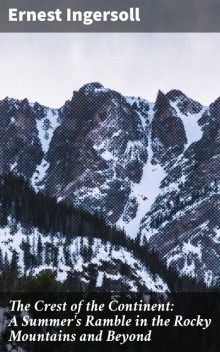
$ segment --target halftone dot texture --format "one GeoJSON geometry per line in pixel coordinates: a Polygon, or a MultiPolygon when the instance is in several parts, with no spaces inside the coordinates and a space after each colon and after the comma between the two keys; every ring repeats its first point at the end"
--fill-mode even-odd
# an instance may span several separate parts
{"type": "MultiPolygon", "coordinates": [[[[165,290],[165,284],[154,277],[157,273],[170,288],[175,289],[175,283],[168,284],[177,278],[176,272],[166,268],[165,261],[185,277],[178,280],[177,290],[191,291],[192,283],[188,277],[207,286],[219,286],[220,251],[219,246],[219,161],[220,101],[216,101],[205,111],[201,105],[188,98],[178,91],[172,91],[167,94],[159,93],[154,106],[142,99],[126,98],[114,91],[104,88],[99,82],[83,86],[60,110],[52,110],[37,104],[30,104],[27,100],[19,101],[7,98],[0,102],[0,174],[5,175],[11,172],[24,178],[36,191],[48,195],[48,203],[43,197],[38,201],[39,209],[32,194],[32,203],[35,211],[45,215],[37,217],[30,211],[26,216],[20,215],[19,209],[6,208],[1,225],[10,227],[12,250],[2,245],[1,252],[1,263],[10,262],[16,267],[14,274],[18,278],[16,263],[22,264],[18,257],[23,253],[22,271],[36,274],[45,269],[56,271],[65,288],[65,282],[81,291],[92,290],[121,291],[128,290],[165,290]],[[141,189],[142,195],[133,193],[134,186],[142,182],[144,167],[149,162],[155,170],[159,164],[165,175],[150,208],[144,209],[144,202],[155,183],[153,169],[152,176],[141,189]],[[193,144],[188,145],[188,138],[183,119],[192,119],[201,114],[198,122],[204,135],[193,144]],[[136,245],[113,227],[119,221],[126,228],[142,211],[136,226],[137,240],[136,245]],[[22,227],[26,228],[24,239],[15,239],[20,227],[13,220],[14,214],[23,221],[22,227]],[[69,231],[79,238],[72,239],[66,235],[59,239],[56,235],[57,228],[62,233],[69,231]],[[75,216],[70,210],[72,205],[77,209],[75,216]],[[148,232],[153,234],[147,244],[148,232]],[[60,207],[55,205],[54,198],[60,203],[60,207]],[[157,253],[149,253],[149,248],[157,253]],[[96,219],[89,215],[95,213],[96,219]],[[42,235],[38,227],[44,230],[42,235]],[[164,269],[160,269],[163,260],[164,269]],[[112,226],[112,233],[107,224],[112,226]]],[[[48,276],[48,282],[53,288],[53,278],[48,276]]],[[[24,204],[14,203],[25,208],[25,196],[24,204]]]]}

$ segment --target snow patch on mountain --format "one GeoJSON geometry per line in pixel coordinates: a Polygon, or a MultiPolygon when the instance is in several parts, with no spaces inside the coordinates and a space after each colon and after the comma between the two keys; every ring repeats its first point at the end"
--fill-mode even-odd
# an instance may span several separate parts
{"type": "Polygon", "coordinates": [[[143,174],[140,183],[133,183],[131,196],[135,197],[138,203],[138,208],[137,213],[134,219],[127,223],[123,220],[123,214],[117,223],[120,228],[124,228],[127,234],[132,238],[136,237],[138,229],[139,229],[140,223],[146,213],[150,210],[152,205],[156,199],[156,198],[159,193],[160,186],[161,182],[165,176],[164,170],[159,164],[155,165],[151,164],[152,153],[151,146],[151,141],[149,141],[148,148],[148,160],[147,164],[143,168],[143,174]]]}
{"type": "Polygon", "coordinates": [[[50,270],[56,273],[57,280],[62,282],[66,280],[68,273],[76,272],[82,276],[82,280],[89,282],[90,278],[88,274],[88,268],[92,265],[96,267],[97,277],[96,282],[96,286],[100,288],[103,284],[105,278],[115,281],[120,281],[127,280],[133,291],[138,292],[137,282],[150,291],[159,292],[168,292],[169,290],[165,282],[161,279],[159,275],[152,275],[148,269],[137,259],[129,252],[125,248],[112,246],[109,242],[106,243],[94,237],[91,243],[87,237],[75,237],[67,244],[66,239],[59,234],[44,236],[36,229],[27,235],[21,227],[13,234],[8,226],[0,229],[0,242],[1,254],[3,258],[7,257],[9,261],[12,259],[13,251],[16,251],[19,259],[18,264],[22,273],[37,275],[41,272],[46,270],[50,270]],[[33,256],[36,253],[39,239],[41,240],[43,250],[41,254],[43,259],[41,264],[30,269],[25,268],[24,259],[24,251],[23,249],[24,243],[29,244],[30,251],[33,256]],[[119,265],[124,264],[129,267],[130,273],[128,279],[119,271],[114,274],[112,268],[111,273],[107,270],[107,263],[109,263],[109,268],[119,265]],[[58,252],[56,263],[47,256],[48,246],[57,248],[58,252]],[[68,264],[65,259],[64,250],[69,252],[68,264]]]}
{"type": "MultiPolygon", "coordinates": [[[[156,199],[157,195],[159,194],[161,181],[163,180],[166,174],[162,166],[158,164],[154,165],[151,163],[153,155],[152,148],[152,143],[150,130],[148,130],[148,144],[147,151],[148,159],[146,163],[143,168],[143,172],[141,180],[139,183],[132,183],[131,189],[131,193],[130,198],[136,199],[138,205],[138,209],[135,218],[128,222],[124,221],[124,214],[122,214],[121,218],[118,220],[117,225],[119,228],[123,228],[130,237],[135,238],[139,229],[140,223],[144,216],[151,208],[156,199]]],[[[148,114],[149,122],[152,121],[154,113],[154,104],[151,104],[148,114]]],[[[141,119],[143,128],[146,134],[146,127],[150,128],[146,125],[146,121],[141,119]]]]}
{"type": "Polygon", "coordinates": [[[203,107],[198,113],[188,113],[187,115],[181,112],[178,106],[179,101],[177,100],[174,102],[170,101],[170,105],[174,108],[177,114],[181,119],[184,125],[186,135],[187,139],[187,144],[185,145],[185,149],[186,149],[193,143],[201,139],[202,135],[202,130],[201,126],[199,126],[198,122],[207,109],[207,107],[203,107]]]}
{"type": "Polygon", "coordinates": [[[10,168],[10,172],[11,171],[15,170],[17,166],[17,162],[13,162],[15,163],[11,164],[10,168]]]}
{"type": "Polygon", "coordinates": [[[31,180],[31,184],[35,191],[37,192],[44,189],[44,185],[43,181],[50,164],[44,159],[43,159],[40,165],[38,165],[33,175],[31,180]]]}
{"type": "Polygon", "coordinates": [[[215,228],[214,230],[214,234],[213,241],[218,244],[220,244],[220,228],[215,228]]]}
{"type": "Polygon", "coordinates": [[[41,144],[43,152],[46,154],[49,148],[50,142],[52,138],[54,131],[59,125],[59,110],[55,109],[51,109],[47,108],[46,111],[45,117],[37,121],[38,137],[39,137],[41,144]]]}

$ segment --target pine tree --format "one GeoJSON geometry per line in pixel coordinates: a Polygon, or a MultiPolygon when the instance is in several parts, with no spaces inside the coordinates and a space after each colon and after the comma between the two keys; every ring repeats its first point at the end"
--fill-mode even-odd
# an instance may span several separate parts
{"type": "Polygon", "coordinates": [[[41,236],[38,237],[37,248],[37,262],[38,266],[42,265],[43,263],[43,248],[41,236]]]}

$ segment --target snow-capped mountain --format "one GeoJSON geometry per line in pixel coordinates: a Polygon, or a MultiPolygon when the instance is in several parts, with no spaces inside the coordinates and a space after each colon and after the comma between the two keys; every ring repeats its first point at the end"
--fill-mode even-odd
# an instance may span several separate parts
{"type": "Polygon", "coordinates": [[[173,266],[180,273],[198,278],[210,286],[219,285],[220,236],[219,231],[219,194],[220,104],[219,99],[208,107],[204,107],[177,90],[173,90],[165,94],[159,91],[156,102],[152,103],[140,98],[126,97],[97,83],[92,83],[84,86],[58,110],[50,109],[37,104],[30,104],[27,100],[19,101],[7,98],[0,102],[0,114],[2,122],[0,128],[0,173],[4,174],[11,171],[16,175],[21,173],[37,192],[42,191],[58,200],[85,210],[103,215],[108,223],[124,228],[128,236],[134,238],[138,236],[142,245],[146,240],[166,260],[168,266],[173,266]]]}

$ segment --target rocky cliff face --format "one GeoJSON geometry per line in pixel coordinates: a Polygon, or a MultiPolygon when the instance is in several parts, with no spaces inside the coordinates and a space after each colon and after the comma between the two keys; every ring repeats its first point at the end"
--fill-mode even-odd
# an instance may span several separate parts
{"type": "MultiPolygon", "coordinates": [[[[38,116],[37,105],[35,108],[30,106],[27,100],[19,101],[7,98],[0,102],[0,114],[1,118],[0,133],[0,170],[1,174],[7,173],[8,171],[16,169],[16,172],[24,174],[27,178],[30,178],[34,171],[37,165],[41,160],[43,155],[39,139],[37,133],[36,117],[38,116]]],[[[43,112],[39,111],[39,115],[43,112]]]]}
{"type": "MultiPolygon", "coordinates": [[[[147,160],[147,138],[138,111],[120,94],[104,88],[98,84],[92,84],[81,88],[79,92],[75,92],[71,101],[66,103],[60,111],[62,122],[55,132],[50,147],[47,159],[50,165],[45,180],[45,190],[56,197],[96,213],[102,212],[110,222],[114,223],[118,220],[124,209],[131,191],[131,183],[137,183],[141,180],[144,164],[147,160]]],[[[147,116],[148,106],[146,103],[143,107],[143,118],[147,116]]]]}
{"type": "Polygon", "coordinates": [[[97,83],[92,83],[82,87],[78,92],[57,111],[35,104],[30,104],[25,100],[21,102],[11,99],[6,99],[0,102],[0,114],[2,122],[0,128],[0,171],[2,175],[10,170],[17,174],[23,174],[37,191],[43,191],[59,200],[87,210],[92,213],[102,213],[108,222],[125,228],[128,235],[134,237],[138,234],[143,245],[146,240],[167,260],[167,264],[176,268],[178,272],[202,279],[208,286],[219,285],[220,238],[219,219],[219,181],[220,103],[219,99],[208,107],[204,107],[177,90],[173,90],[165,94],[159,92],[155,104],[140,98],[126,97],[97,83]]]}
{"type": "Polygon", "coordinates": [[[27,99],[20,101],[13,99],[6,98],[0,102],[0,116],[1,120],[0,131],[0,174],[4,174],[12,171],[16,174],[20,174],[33,183],[33,186],[37,185],[39,178],[42,178],[42,164],[44,164],[44,158],[46,155],[52,137],[53,131],[58,125],[58,110],[46,108],[37,103],[33,104],[30,104],[27,99]]]}
{"type": "Polygon", "coordinates": [[[155,113],[152,122],[152,137],[153,163],[158,163],[164,166],[170,166],[175,159],[177,157],[183,152],[185,144],[187,143],[186,132],[183,123],[181,119],[174,108],[170,103],[168,96],[159,91],[157,99],[154,108],[155,113]]]}
{"type": "Polygon", "coordinates": [[[167,259],[167,264],[175,267],[178,271],[201,279],[205,281],[207,285],[215,285],[219,286],[219,261],[220,257],[219,236],[219,223],[220,219],[219,206],[219,153],[220,149],[219,140],[219,126],[220,121],[219,117],[219,99],[207,109],[203,109],[198,106],[199,109],[181,112],[177,102],[175,108],[178,115],[184,114],[186,119],[190,118],[198,121],[196,126],[191,125],[191,132],[188,127],[189,136],[186,147],[176,160],[167,173],[160,186],[160,191],[157,198],[149,211],[141,221],[140,232],[143,237],[147,237],[153,247],[158,249],[163,257],[167,259]],[[199,124],[201,127],[201,132],[197,131],[199,124]],[[192,137],[197,139],[192,143],[192,137]]]}

